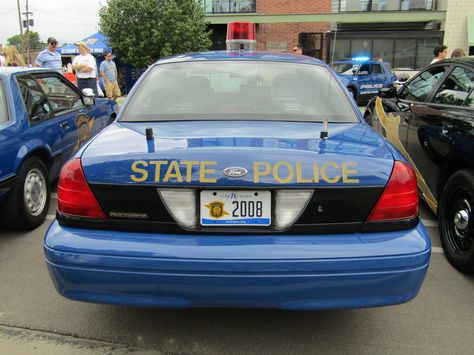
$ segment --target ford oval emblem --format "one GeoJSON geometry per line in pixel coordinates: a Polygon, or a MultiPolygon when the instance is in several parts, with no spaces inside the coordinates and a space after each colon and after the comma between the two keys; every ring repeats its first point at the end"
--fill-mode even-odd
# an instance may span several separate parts
{"type": "Polygon", "coordinates": [[[226,177],[237,178],[242,177],[248,174],[248,172],[245,168],[239,167],[228,167],[223,170],[224,175],[228,176],[226,177]]]}

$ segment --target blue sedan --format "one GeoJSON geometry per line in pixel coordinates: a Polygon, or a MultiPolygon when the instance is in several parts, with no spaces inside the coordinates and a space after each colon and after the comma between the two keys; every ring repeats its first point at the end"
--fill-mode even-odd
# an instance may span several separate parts
{"type": "Polygon", "coordinates": [[[144,307],[248,307],[298,309],[351,308],[398,304],[414,299],[422,285],[429,263],[431,246],[429,237],[419,219],[416,178],[413,170],[400,153],[364,122],[359,110],[331,69],[321,61],[309,57],[261,52],[237,51],[183,55],[161,60],[150,67],[133,89],[116,121],[80,150],[64,167],[59,178],[57,218],[49,228],[44,243],[46,260],[54,285],[60,294],[72,300],[144,307]]]}
{"type": "Polygon", "coordinates": [[[58,177],[60,168],[88,139],[96,134],[116,117],[118,110],[117,104],[113,101],[105,99],[96,99],[84,96],[79,90],[55,71],[40,69],[18,68],[0,68],[0,221],[4,227],[22,229],[33,229],[43,222],[48,211],[50,196],[50,182],[58,177]]]}

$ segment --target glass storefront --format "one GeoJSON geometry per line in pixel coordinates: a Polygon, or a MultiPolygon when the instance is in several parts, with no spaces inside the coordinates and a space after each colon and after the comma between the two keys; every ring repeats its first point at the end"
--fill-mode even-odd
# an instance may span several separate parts
{"type": "Polygon", "coordinates": [[[256,0],[202,0],[204,8],[206,13],[212,13],[216,14],[223,13],[256,13],[256,0]]]}
{"type": "Polygon", "coordinates": [[[429,64],[433,57],[433,49],[442,43],[443,36],[443,32],[437,31],[388,31],[384,32],[380,31],[378,32],[346,32],[338,33],[334,36],[334,32],[328,33],[327,39],[328,43],[327,61],[329,62],[341,59],[362,56],[391,63],[394,68],[401,69],[419,70],[429,64]],[[334,47],[334,37],[336,38],[334,47]]]}
{"type": "Polygon", "coordinates": [[[350,12],[371,11],[375,12],[382,11],[422,11],[427,10],[429,11],[434,10],[435,4],[435,0],[333,0],[333,8],[337,8],[339,12],[350,12]]]}

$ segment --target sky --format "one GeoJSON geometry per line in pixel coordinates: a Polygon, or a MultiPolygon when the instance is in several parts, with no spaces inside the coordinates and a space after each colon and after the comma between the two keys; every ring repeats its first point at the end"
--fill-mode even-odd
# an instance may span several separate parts
{"type": "MultiPolygon", "coordinates": [[[[104,0],[28,0],[29,11],[33,12],[34,26],[31,30],[39,33],[40,39],[45,42],[50,35],[54,37],[61,43],[69,43],[80,40],[97,32],[99,19],[98,13],[100,6],[107,1],[104,0]]],[[[17,4],[17,0],[0,0],[0,44],[6,45],[8,38],[12,36],[20,33],[17,4]]],[[[20,0],[21,12],[26,12],[26,0],[20,0]]]]}

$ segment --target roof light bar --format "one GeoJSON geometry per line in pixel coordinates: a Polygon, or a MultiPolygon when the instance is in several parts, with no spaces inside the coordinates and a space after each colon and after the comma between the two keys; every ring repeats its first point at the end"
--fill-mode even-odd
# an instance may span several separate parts
{"type": "Polygon", "coordinates": [[[256,51],[256,27],[255,23],[247,22],[232,22],[228,24],[227,30],[226,45],[228,51],[256,51]]]}
{"type": "Polygon", "coordinates": [[[355,57],[351,59],[354,61],[361,62],[368,61],[371,59],[368,57],[362,56],[360,57],[355,57]]]}

